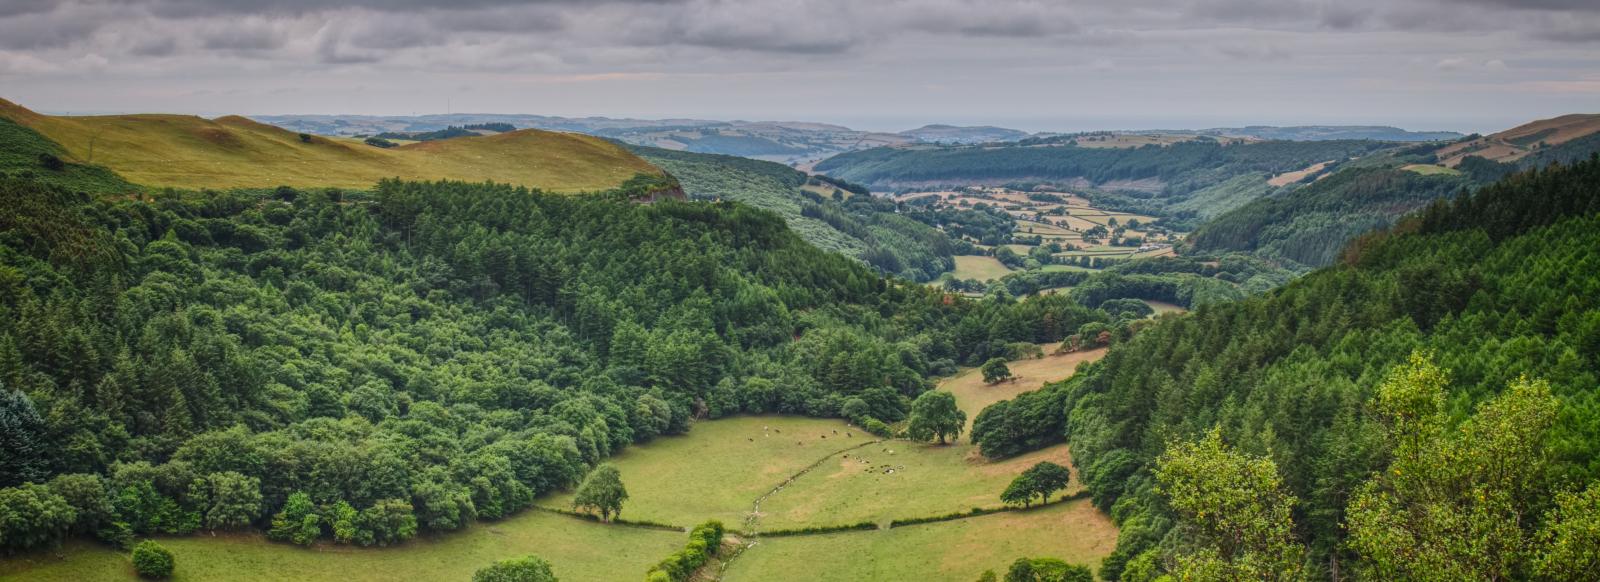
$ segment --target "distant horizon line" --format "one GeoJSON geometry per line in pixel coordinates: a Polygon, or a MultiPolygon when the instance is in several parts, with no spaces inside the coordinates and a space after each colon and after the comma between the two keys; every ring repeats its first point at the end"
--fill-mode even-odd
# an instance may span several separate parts
{"type": "MultiPolygon", "coordinates": [[[[1031,129],[1026,126],[1040,127],[1042,119],[1027,120],[1017,119],[1016,125],[1006,121],[929,121],[918,124],[911,122],[891,125],[887,119],[866,125],[858,125],[865,117],[854,121],[833,119],[717,117],[696,115],[674,115],[652,116],[592,114],[577,115],[522,112],[444,112],[400,114],[390,113],[244,113],[157,111],[109,109],[79,110],[53,110],[28,108],[40,113],[53,116],[86,116],[152,114],[191,115],[208,119],[229,116],[240,116],[250,118],[300,117],[430,118],[460,116],[522,116],[567,119],[602,119],[614,121],[640,121],[645,122],[686,121],[734,123],[811,124],[833,125],[856,131],[876,133],[901,133],[926,127],[943,125],[962,128],[989,127],[1039,134],[1066,134],[1104,131],[1121,132],[1174,132],[1256,127],[1285,128],[1310,127],[1375,127],[1392,128],[1415,133],[1435,133],[1450,132],[1465,135],[1506,129],[1548,117],[1528,117],[1519,122],[1492,122],[1462,123],[1486,127],[1491,123],[1511,123],[1494,130],[1468,130],[1459,126],[1447,128],[1409,126],[1393,121],[1228,122],[1220,120],[1193,125],[1175,124],[1160,126],[1114,125],[1097,125],[1091,128],[1065,129],[1031,129]],[[906,129],[883,129],[892,126],[906,129]]],[[[1077,118],[1080,123],[1098,118],[1077,118]]]]}

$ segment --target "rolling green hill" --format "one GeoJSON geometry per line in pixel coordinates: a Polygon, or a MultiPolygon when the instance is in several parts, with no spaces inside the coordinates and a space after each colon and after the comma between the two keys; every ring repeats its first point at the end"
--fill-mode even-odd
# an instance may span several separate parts
{"type": "Polygon", "coordinates": [[[149,186],[188,189],[217,189],[279,186],[369,188],[380,179],[494,181],[561,193],[610,189],[639,174],[658,174],[660,170],[608,141],[588,136],[532,130],[413,144],[387,149],[369,146],[353,140],[302,135],[233,115],[214,119],[177,115],[48,116],[0,99],[0,118],[24,126],[59,145],[64,160],[75,164],[103,166],[131,182],[149,186]]]}
{"type": "Polygon", "coordinates": [[[633,152],[670,173],[691,197],[699,199],[733,200],[779,214],[798,235],[820,248],[860,259],[881,271],[919,281],[929,281],[954,268],[953,255],[954,244],[941,230],[897,214],[897,204],[858,195],[782,164],[726,155],[694,153],[642,146],[626,146],[633,152]]]}
{"type": "Polygon", "coordinates": [[[1582,160],[1600,150],[1600,124],[1593,123],[1594,116],[1568,116],[1529,124],[1486,138],[1497,143],[1518,141],[1516,136],[1547,135],[1551,141],[1540,147],[1531,147],[1493,159],[1462,151],[1462,144],[1475,143],[1473,139],[1451,144],[1431,144],[1378,153],[1346,164],[1345,168],[1307,185],[1291,188],[1246,203],[1214,217],[1192,233],[1187,242],[1192,250],[1207,254],[1242,251],[1294,265],[1317,267],[1331,264],[1348,241],[1368,231],[1390,227],[1397,218],[1441,198],[1449,198],[1493,182],[1517,171],[1582,160]]]}
{"type": "Polygon", "coordinates": [[[1190,249],[1202,253],[1244,251],[1296,265],[1319,267],[1331,264],[1350,240],[1369,231],[1388,227],[1401,215],[1424,206],[1436,198],[1450,197],[1473,183],[1464,176],[1445,174],[1425,174],[1398,168],[1348,168],[1309,185],[1275,196],[1260,198],[1205,223],[1186,239],[1190,249]]]}

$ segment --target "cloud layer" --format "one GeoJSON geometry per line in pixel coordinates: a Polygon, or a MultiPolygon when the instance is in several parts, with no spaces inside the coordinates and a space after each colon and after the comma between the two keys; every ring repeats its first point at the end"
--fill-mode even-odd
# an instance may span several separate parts
{"type": "Polygon", "coordinates": [[[1583,103],[1570,87],[1591,87],[1591,73],[1600,69],[1600,2],[1589,0],[570,0],[30,0],[0,0],[0,95],[45,110],[159,110],[216,113],[349,112],[400,113],[466,109],[565,114],[810,118],[892,125],[906,119],[1090,125],[1222,120],[1271,122],[1512,119],[1568,110],[1583,103]]]}

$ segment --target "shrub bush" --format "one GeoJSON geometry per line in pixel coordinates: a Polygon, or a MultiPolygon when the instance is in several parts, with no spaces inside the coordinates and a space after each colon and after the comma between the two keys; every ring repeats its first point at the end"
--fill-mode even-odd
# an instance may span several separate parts
{"type": "Polygon", "coordinates": [[[698,525],[690,533],[690,539],[684,548],[662,560],[646,574],[645,582],[684,582],[699,568],[719,552],[725,528],[721,522],[713,520],[698,525]]]}
{"type": "Polygon", "coordinates": [[[766,537],[784,537],[788,536],[822,534],[849,531],[874,530],[878,529],[876,522],[866,521],[852,524],[825,526],[818,526],[770,531],[760,534],[766,537]]]}
{"type": "Polygon", "coordinates": [[[134,567],[139,576],[152,579],[166,579],[172,575],[175,564],[173,556],[169,551],[153,540],[144,540],[134,547],[131,556],[134,567]]]}
{"type": "Polygon", "coordinates": [[[39,164],[47,170],[59,172],[65,169],[65,162],[58,157],[49,153],[40,153],[38,156],[39,164]]]}
{"type": "Polygon", "coordinates": [[[875,418],[867,417],[862,423],[863,429],[870,433],[883,438],[890,438],[894,435],[891,427],[885,423],[875,418]]]}
{"type": "Polygon", "coordinates": [[[553,574],[550,564],[539,557],[530,555],[522,558],[499,561],[474,573],[472,582],[556,582],[558,578],[553,574]]]}

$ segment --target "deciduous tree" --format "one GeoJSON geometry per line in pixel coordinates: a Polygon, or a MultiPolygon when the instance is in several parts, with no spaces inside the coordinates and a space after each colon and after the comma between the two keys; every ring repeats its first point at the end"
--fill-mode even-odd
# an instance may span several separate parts
{"type": "Polygon", "coordinates": [[[1012,374],[1004,358],[996,357],[990,359],[983,364],[980,369],[984,382],[992,384],[1004,381],[1012,378],[1012,374]]]}
{"type": "Polygon", "coordinates": [[[602,464],[591,471],[578,488],[573,503],[574,510],[590,509],[599,513],[603,521],[610,521],[613,515],[619,515],[624,502],[628,499],[628,494],[622,482],[618,469],[610,464],[602,464]]]}
{"type": "Polygon", "coordinates": [[[944,391],[928,391],[920,395],[913,403],[907,426],[907,434],[911,439],[924,441],[936,438],[940,444],[945,444],[948,439],[958,439],[964,428],[967,418],[966,414],[959,408],[952,393],[944,391]]]}

